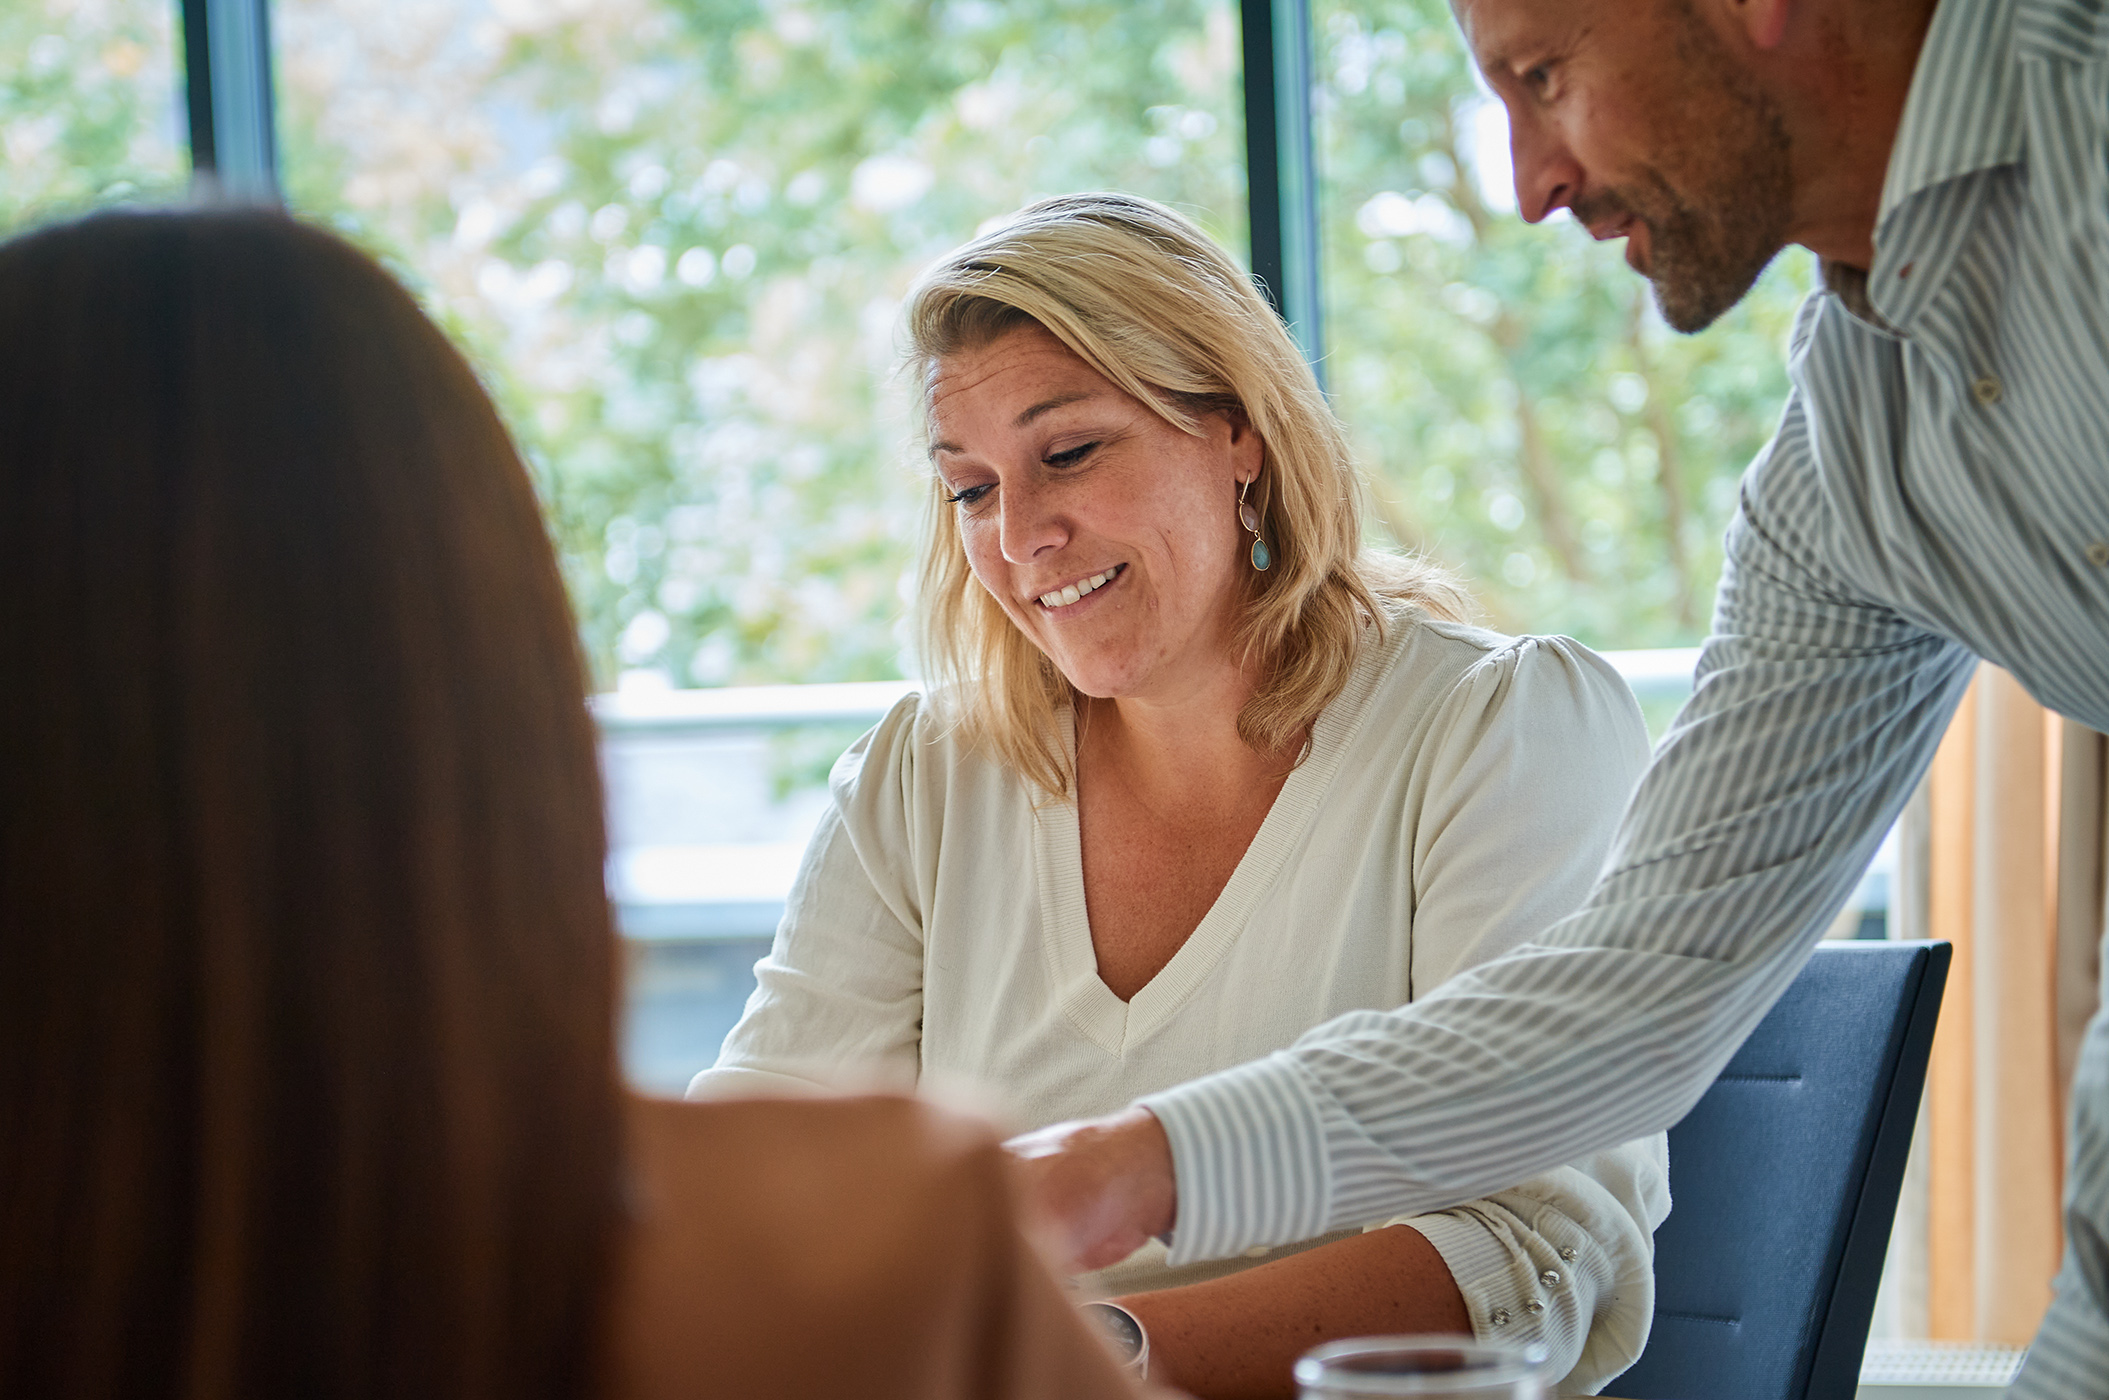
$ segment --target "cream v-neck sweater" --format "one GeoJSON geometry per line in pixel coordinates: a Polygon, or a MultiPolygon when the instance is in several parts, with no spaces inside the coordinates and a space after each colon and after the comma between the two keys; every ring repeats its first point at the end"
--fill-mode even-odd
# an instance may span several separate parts
{"type": "MultiPolygon", "coordinates": [[[[816,831],[746,1013],[692,1093],[776,1092],[856,1081],[977,1086],[1026,1127],[1114,1111],[1157,1089],[1258,1058],[1344,1011],[1398,1006],[1537,933],[1577,906],[1597,872],[1648,749],[1633,696],[1604,660],[1566,638],[1509,638],[1401,609],[1371,641],[1213,907],[1159,974],[1126,1003],[1099,981],[1085,906],[1077,812],[961,742],[913,695],[846,753],[830,777],[834,803],[816,831]]],[[[1546,1342],[1567,1390],[1593,1390],[1638,1356],[1652,1313],[1652,1231],[1668,1211],[1666,1154],[1660,1134],[1454,1210],[1400,1221],[1426,1233],[1450,1265],[1482,1336],[1546,1342]]],[[[1252,1261],[1171,1272],[1154,1245],[1097,1280],[1112,1292],[1194,1281],[1252,1261]]]]}

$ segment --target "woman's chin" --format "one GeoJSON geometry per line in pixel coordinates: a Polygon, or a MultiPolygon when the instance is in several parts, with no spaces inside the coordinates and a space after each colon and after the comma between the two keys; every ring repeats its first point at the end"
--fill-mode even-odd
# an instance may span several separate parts
{"type": "Polygon", "coordinates": [[[1129,697],[1137,693],[1135,677],[1118,665],[1094,664],[1089,665],[1067,664],[1060,658],[1054,658],[1056,666],[1073,689],[1085,697],[1098,700],[1116,700],[1129,697]]]}

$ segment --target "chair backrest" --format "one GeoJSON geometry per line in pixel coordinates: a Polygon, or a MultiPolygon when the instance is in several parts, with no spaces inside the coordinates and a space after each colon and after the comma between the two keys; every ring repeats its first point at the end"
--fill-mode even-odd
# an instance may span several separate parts
{"type": "Polygon", "coordinates": [[[1633,1400],[1852,1400],[1919,1103],[1951,949],[1947,943],[1858,941],[1824,943],[1688,1116],[1668,1133],[1673,1211],[1656,1235],[1657,1298],[1652,1333],[1643,1357],[1610,1388],[1633,1400]]]}

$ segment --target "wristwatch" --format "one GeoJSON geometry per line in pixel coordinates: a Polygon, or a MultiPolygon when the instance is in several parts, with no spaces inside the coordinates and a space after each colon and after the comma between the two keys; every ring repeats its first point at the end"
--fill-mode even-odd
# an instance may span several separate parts
{"type": "Polygon", "coordinates": [[[1149,1343],[1147,1333],[1140,1319],[1127,1309],[1115,1303],[1096,1301],[1082,1305],[1082,1311],[1109,1341],[1126,1369],[1141,1378],[1148,1378],[1149,1343]]]}

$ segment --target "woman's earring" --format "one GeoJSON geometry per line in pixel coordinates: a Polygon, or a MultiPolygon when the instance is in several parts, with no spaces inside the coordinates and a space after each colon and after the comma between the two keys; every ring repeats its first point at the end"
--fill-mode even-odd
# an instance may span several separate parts
{"type": "Polygon", "coordinates": [[[1242,526],[1254,536],[1250,554],[1252,566],[1259,571],[1266,571],[1271,567],[1272,559],[1271,552],[1259,533],[1259,517],[1256,509],[1245,501],[1246,492],[1251,483],[1249,479],[1241,484],[1238,501],[1238,515],[1242,526]]]}

